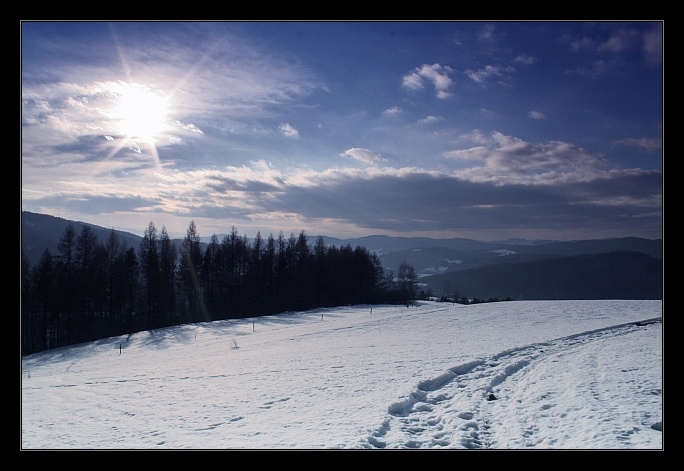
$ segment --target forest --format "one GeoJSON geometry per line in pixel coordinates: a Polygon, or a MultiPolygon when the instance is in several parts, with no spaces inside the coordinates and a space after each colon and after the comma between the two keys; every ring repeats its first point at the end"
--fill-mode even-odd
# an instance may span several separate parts
{"type": "Polygon", "coordinates": [[[152,221],[145,230],[140,247],[127,247],[112,230],[107,240],[101,241],[90,227],[84,226],[78,234],[72,225],[67,226],[59,241],[57,255],[46,249],[35,266],[31,266],[22,249],[21,274],[21,351],[23,355],[103,338],[187,323],[252,317],[324,307],[359,304],[409,304],[415,297],[417,276],[414,268],[406,263],[401,264],[397,274],[384,270],[376,254],[362,247],[326,245],[321,235],[311,244],[305,231],[285,237],[282,232],[264,239],[259,232],[251,241],[234,227],[220,241],[215,234],[203,247],[196,225],[192,220],[180,245],[173,244],[164,226],[159,230],[152,221]]]}

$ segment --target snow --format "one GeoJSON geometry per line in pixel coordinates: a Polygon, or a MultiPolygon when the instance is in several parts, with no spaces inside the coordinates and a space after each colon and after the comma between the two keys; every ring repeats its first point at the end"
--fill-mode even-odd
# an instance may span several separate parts
{"type": "Polygon", "coordinates": [[[599,301],[515,301],[467,305],[423,301],[416,306],[351,306],[261,317],[184,325],[101,340],[26,356],[21,358],[21,449],[443,449],[663,449],[663,346],[662,301],[599,301]]]}
{"type": "Polygon", "coordinates": [[[505,249],[498,249],[496,250],[491,251],[492,253],[496,253],[500,256],[515,255],[517,252],[511,250],[505,249]]]}

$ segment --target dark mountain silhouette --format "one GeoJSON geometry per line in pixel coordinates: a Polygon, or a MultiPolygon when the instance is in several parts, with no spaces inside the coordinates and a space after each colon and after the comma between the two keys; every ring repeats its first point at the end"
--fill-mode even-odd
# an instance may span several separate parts
{"type": "MultiPolygon", "coordinates": [[[[436,295],[451,295],[456,291],[471,298],[552,299],[662,299],[663,274],[662,269],[663,239],[652,240],[633,237],[575,241],[513,240],[497,242],[485,242],[462,238],[436,239],[422,237],[410,238],[375,235],[350,239],[340,239],[322,236],[328,245],[362,247],[377,254],[385,270],[396,275],[402,261],[413,266],[424,288],[432,291],[436,295]]],[[[36,264],[46,249],[56,256],[58,243],[67,225],[72,224],[77,234],[81,232],[83,226],[91,226],[100,241],[106,241],[112,230],[83,222],[71,221],[58,217],[23,211],[21,223],[21,247],[31,266],[36,264]]],[[[138,250],[143,237],[126,232],[114,230],[121,242],[138,250]]],[[[183,239],[173,239],[174,244],[179,245],[183,239]]]]}
{"type": "MultiPolygon", "coordinates": [[[[24,253],[28,259],[31,266],[36,265],[47,248],[53,256],[58,254],[58,243],[68,225],[72,225],[77,235],[81,233],[83,226],[90,226],[100,242],[106,242],[111,233],[112,229],[105,228],[84,222],[68,220],[54,216],[23,211],[21,225],[21,245],[24,253]]],[[[118,237],[121,244],[138,250],[143,237],[124,231],[114,230],[118,237]]],[[[173,239],[174,244],[179,245],[182,239],[173,239]]],[[[156,229],[161,230],[161,226],[156,229]]],[[[147,228],[143,227],[141,231],[147,228]]]]}
{"type": "Polygon", "coordinates": [[[633,237],[609,239],[570,241],[565,242],[553,241],[482,242],[464,239],[388,238],[384,236],[373,236],[368,238],[354,239],[359,244],[377,253],[382,264],[387,270],[391,270],[396,274],[401,263],[405,262],[413,266],[420,277],[453,272],[502,263],[514,263],[538,261],[572,255],[603,253],[625,250],[643,253],[662,260],[662,239],[652,240],[633,237]]]}
{"type": "Polygon", "coordinates": [[[471,299],[475,297],[485,301],[490,298],[522,300],[593,299],[663,299],[663,261],[642,253],[631,251],[576,255],[523,263],[505,263],[421,278],[422,289],[429,290],[436,296],[465,296],[471,299]]]}

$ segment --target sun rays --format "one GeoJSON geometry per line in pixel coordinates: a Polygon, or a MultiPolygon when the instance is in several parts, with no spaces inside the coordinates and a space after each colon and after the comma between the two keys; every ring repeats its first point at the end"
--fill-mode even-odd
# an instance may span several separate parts
{"type": "Polygon", "coordinates": [[[161,167],[157,146],[158,137],[170,128],[168,115],[169,107],[169,97],[160,90],[154,90],[150,88],[136,83],[122,82],[116,82],[109,87],[112,95],[112,109],[107,111],[111,119],[114,133],[121,138],[108,157],[111,158],[119,152],[122,148],[127,147],[139,153],[145,148],[151,153],[156,169],[161,167]]]}
{"type": "Polygon", "coordinates": [[[113,111],[113,117],[117,122],[119,132],[129,139],[139,139],[149,144],[154,144],[156,136],[168,127],[168,98],[160,93],[156,93],[148,88],[138,84],[120,83],[117,90],[120,98],[113,111]]]}

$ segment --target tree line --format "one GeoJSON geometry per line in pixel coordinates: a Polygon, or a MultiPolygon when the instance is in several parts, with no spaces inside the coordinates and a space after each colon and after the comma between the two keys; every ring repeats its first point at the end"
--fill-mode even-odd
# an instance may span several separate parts
{"type": "Polygon", "coordinates": [[[417,276],[412,266],[402,263],[396,276],[383,268],[376,254],[362,247],[326,245],[321,235],[311,245],[305,231],[285,237],[283,233],[263,239],[259,231],[251,241],[234,227],[220,241],[215,234],[203,248],[196,225],[192,220],[179,247],[170,238],[164,226],[159,231],[152,221],[148,224],[139,247],[126,247],[113,229],[105,241],[100,241],[91,227],[84,226],[78,235],[72,225],[68,225],[60,238],[56,256],[46,249],[38,263],[32,268],[22,250],[21,285],[21,343],[22,355],[93,340],[186,323],[261,316],[284,312],[356,304],[408,304],[414,299],[417,276]]]}

